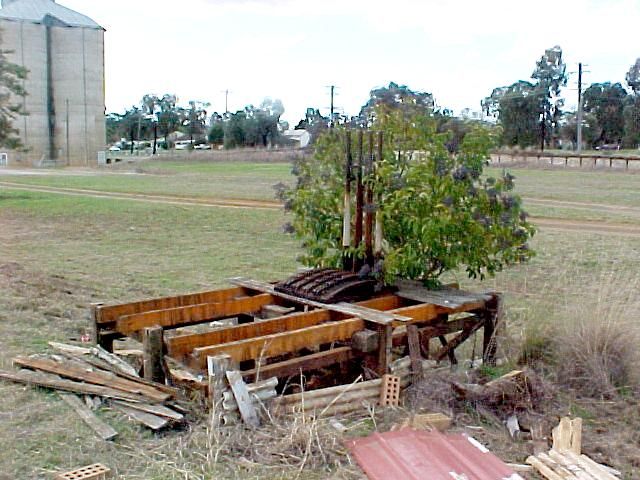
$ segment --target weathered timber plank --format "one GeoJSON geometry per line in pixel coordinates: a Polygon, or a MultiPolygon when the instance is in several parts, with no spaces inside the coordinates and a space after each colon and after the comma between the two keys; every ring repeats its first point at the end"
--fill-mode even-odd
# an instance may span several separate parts
{"type": "Polygon", "coordinates": [[[381,377],[387,373],[389,365],[392,359],[391,353],[393,342],[393,329],[392,325],[378,325],[378,331],[379,339],[377,364],[377,372],[381,377]]]}
{"type": "Polygon", "coordinates": [[[19,357],[13,358],[13,363],[20,366],[59,375],[63,377],[108,387],[112,389],[121,390],[133,394],[138,394],[146,397],[153,401],[162,402],[171,398],[171,395],[157,390],[155,388],[122,378],[115,375],[110,372],[100,371],[92,371],[76,366],[69,362],[63,364],[51,360],[19,357]]]}
{"type": "Polygon", "coordinates": [[[119,317],[156,310],[168,309],[206,303],[217,303],[247,294],[244,289],[240,287],[231,287],[233,288],[222,289],[182,295],[165,297],[135,302],[115,305],[101,305],[97,306],[97,324],[115,322],[119,317]]]}
{"type": "Polygon", "coordinates": [[[142,424],[155,431],[163,428],[169,423],[169,419],[149,413],[121,404],[114,403],[112,407],[125,414],[132,419],[142,424]]]}
{"type": "Polygon", "coordinates": [[[248,425],[252,427],[258,427],[260,423],[258,416],[248,392],[247,387],[242,378],[240,372],[236,371],[227,371],[226,376],[234,396],[243,421],[248,425]]]}
{"type": "Polygon", "coordinates": [[[129,334],[151,326],[158,325],[166,328],[182,326],[201,322],[210,321],[236,315],[260,310],[262,306],[273,303],[274,297],[268,293],[214,303],[207,303],[147,312],[120,317],[116,323],[116,331],[125,334],[129,334]]]}
{"type": "Polygon", "coordinates": [[[184,420],[184,415],[162,405],[157,405],[139,402],[135,402],[113,401],[112,403],[120,405],[144,412],[152,414],[157,416],[164,417],[168,418],[174,421],[180,422],[184,420]]]}
{"type": "Polygon", "coordinates": [[[131,380],[139,384],[150,386],[160,391],[171,394],[173,396],[177,396],[180,392],[175,388],[168,385],[146,380],[138,376],[133,376],[121,371],[114,369],[110,369],[111,366],[102,361],[93,357],[86,357],[81,359],[88,364],[94,367],[112,372],[116,376],[131,380]]]}
{"type": "Polygon", "coordinates": [[[264,376],[269,377],[273,376],[282,378],[298,374],[302,371],[307,371],[326,367],[337,363],[341,363],[352,359],[356,356],[351,347],[340,347],[284,361],[262,366],[261,367],[241,372],[242,376],[250,380],[254,380],[259,371],[260,378],[264,376]]]}
{"type": "MultiPolygon", "coordinates": [[[[298,329],[314,325],[331,320],[339,320],[347,318],[347,314],[321,309],[305,312],[299,312],[272,318],[268,320],[221,328],[210,332],[175,336],[166,339],[168,355],[177,358],[190,354],[195,348],[242,340],[248,338],[278,333],[284,331],[298,329]]],[[[392,294],[356,303],[360,306],[381,310],[387,310],[397,308],[402,304],[402,300],[392,294]]]]}
{"type": "Polygon", "coordinates": [[[118,435],[117,431],[97,417],[76,395],[64,392],[58,392],[59,397],[73,409],[78,415],[98,436],[104,440],[113,440],[118,435]]]}
{"type": "Polygon", "coordinates": [[[343,302],[335,304],[327,304],[310,300],[276,291],[273,284],[237,277],[230,279],[230,283],[258,292],[267,293],[292,302],[338,312],[351,316],[356,316],[364,320],[379,324],[388,324],[395,321],[404,322],[411,320],[399,314],[383,312],[375,309],[343,302]]]}
{"type": "Polygon", "coordinates": [[[364,320],[356,318],[332,322],[291,331],[233,342],[224,344],[198,348],[194,349],[196,368],[205,369],[207,356],[223,354],[228,354],[236,361],[242,361],[251,359],[266,358],[277,355],[295,352],[303,348],[326,343],[349,340],[354,333],[364,328],[364,320]]]}
{"type": "Polygon", "coordinates": [[[428,303],[448,308],[455,309],[471,304],[483,303],[491,299],[491,295],[480,293],[474,293],[452,288],[444,288],[437,290],[431,290],[424,288],[419,282],[405,281],[398,282],[398,290],[396,295],[402,298],[418,301],[424,303],[428,303]]]}
{"type": "Polygon", "coordinates": [[[22,372],[16,373],[0,371],[0,377],[13,382],[65,391],[75,393],[102,396],[100,397],[139,401],[143,401],[146,399],[142,395],[136,394],[98,385],[61,379],[53,375],[33,372],[26,374],[22,372]]]}
{"type": "Polygon", "coordinates": [[[293,330],[315,325],[332,319],[331,312],[324,310],[307,311],[274,318],[268,320],[221,328],[208,332],[196,334],[181,335],[167,338],[166,342],[168,354],[175,358],[180,358],[190,353],[196,348],[226,343],[277,333],[284,331],[293,330]]]}

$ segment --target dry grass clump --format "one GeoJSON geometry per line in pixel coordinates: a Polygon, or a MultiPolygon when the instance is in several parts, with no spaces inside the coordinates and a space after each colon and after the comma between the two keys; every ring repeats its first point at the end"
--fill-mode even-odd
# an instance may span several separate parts
{"type": "Polygon", "coordinates": [[[556,279],[557,285],[550,282],[543,291],[553,301],[546,305],[545,317],[539,317],[531,320],[524,330],[519,363],[531,365],[554,376],[559,385],[571,388],[579,395],[595,398],[612,398],[622,394],[640,394],[640,297],[637,292],[640,285],[640,276],[615,263],[606,271],[581,272],[576,269],[568,268],[564,275],[556,279]],[[570,287],[577,284],[582,285],[580,289],[570,287]]]}
{"type": "Polygon", "coordinates": [[[583,395],[596,398],[612,398],[620,394],[640,394],[640,322],[638,289],[640,282],[638,278],[623,278],[613,273],[599,278],[600,289],[580,303],[568,306],[567,311],[568,321],[559,329],[556,348],[559,365],[557,373],[559,382],[570,386],[583,395]]]}

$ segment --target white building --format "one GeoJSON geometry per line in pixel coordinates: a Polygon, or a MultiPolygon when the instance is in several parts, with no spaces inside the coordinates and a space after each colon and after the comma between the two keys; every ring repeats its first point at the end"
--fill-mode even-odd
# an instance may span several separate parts
{"type": "Polygon", "coordinates": [[[98,152],[105,149],[106,134],[105,119],[104,48],[104,29],[91,19],[50,0],[2,0],[0,12],[0,33],[2,37],[1,48],[14,51],[8,57],[9,61],[25,67],[29,72],[23,86],[28,95],[16,101],[22,102],[28,115],[17,118],[14,124],[27,151],[8,151],[8,165],[25,166],[53,164],[62,165],[96,165],[98,152]]]}

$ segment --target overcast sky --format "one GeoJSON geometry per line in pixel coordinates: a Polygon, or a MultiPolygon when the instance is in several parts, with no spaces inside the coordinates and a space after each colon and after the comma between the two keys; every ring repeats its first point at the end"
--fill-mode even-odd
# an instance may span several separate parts
{"type": "MultiPolygon", "coordinates": [[[[458,1],[412,0],[107,0],[58,0],[63,5],[88,15],[105,28],[107,111],[121,111],[139,102],[144,93],[175,93],[183,105],[194,99],[212,103],[211,110],[224,111],[224,90],[229,89],[229,109],[234,111],[250,103],[258,105],[264,97],[281,98],[286,110],[284,117],[292,123],[303,117],[307,106],[329,111],[329,85],[337,85],[336,106],[347,114],[357,114],[371,89],[395,81],[414,89],[432,92],[439,106],[453,109],[456,113],[466,107],[479,111],[479,103],[493,88],[529,78],[544,49],[560,44],[570,72],[577,71],[577,62],[586,63],[585,83],[606,81],[623,82],[626,71],[639,55],[640,0],[541,0],[524,2],[515,0],[462,0],[458,1]]],[[[575,104],[576,75],[570,76],[567,105],[575,104]]]]}

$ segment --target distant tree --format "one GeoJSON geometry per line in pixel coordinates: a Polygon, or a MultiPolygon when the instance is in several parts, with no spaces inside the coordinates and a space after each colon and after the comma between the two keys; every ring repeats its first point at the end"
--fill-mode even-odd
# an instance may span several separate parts
{"type": "Polygon", "coordinates": [[[635,62],[630,68],[626,75],[626,81],[629,86],[632,90],[634,94],[640,94],[640,57],[635,62]]]}
{"type": "Polygon", "coordinates": [[[640,143],[640,58],[638,58],[627,73],[626,78],[627,83],[632,90],[632,94],[627,97],[623,111],[624,123],[624,132],[623,143],[626,148],[636,148],[640,143]]]}
{"type": "Polygon", "coordinates": [[[362,121],[366,124],[370,124],[374,122],[377,108],[387,109],[391,108],[396,109],[408,116],[419,114],[424,114],[432,111],[434,107],[434,99],[432,93],[411,90],[408,86],[390,82],[388,86],[371,90],[369,99],[366,104],[362,107],[359,115],[362,121]]]}
{"type": "Polygon", "coordinates": [[[590,143],[593,148],[598,144],[607,143],[617,143],[621,141],[624,136],[624,109],[627,93],[620,83],[611,84],[609,81],[604,83],[595,83],[591,85],[585,90],[583,98],[584,100],[583,108],[585,113],[593,113],[596,125],[592,125],[595,134],[590,143]]]}
{"type": "Polygon", "coordinates": [[[228,116],[224,123],[224,144],[225,148],[248,147],[265,147],[281,143],[280,132],[281,128],[280,123],[280,117],[284,112],[284,108],[280,100],[272,100],[268,98],[263,101],[261,105],[257,108],[252,105],[248,105],[242,110],[228,116]]]}
{"type": "Polygon", "coordinates": [[[294,129],[299,130],[304,129],[310,134],[312,145],[319,138],[321,134],[329,128],[329,118],[321,116],[319,109],[311,108],[307,108],[306,111],[305,118],[300,121],[294,129]]]}
{"type": "Polygon", "coordinates": [[[627,101],[623,111],[624,123],[624,130],[623,145],[627,148],[637,148],[640,144],[640,95],[637,94],[627,96],[627,101]]]}
{"type": "Polygon", "coordinates": [[[169,146],[169,134],[177,130],[182,125],[184,118],[184,110],[177,106],[177,96],[170,94],[165,94],[158,101],[159,110],[156,115],[160,129],[165,138],[165,142],[167,147],[169,146]]]}
{"type": "Polygon", "coordinates": [[[194,135],[200,136],[206,131],[207,113],[206,109],[211,105],[209,103],[198,101],[189,101],[189,108],[184,115],[183,125],[190,137],[191,142],[193,143],[194,135]]]}
{"type": "MultiPolygon", "coordinates": [[[[23,103],[16,102],[17,97],[24,97],[27,93],[22,86],[22,81],[26,79],[28,71],[24,67],[11,63],[6,56],[14,52],[0,48],[0,147],[12,149],[16,149],[22,147],[22,143],[18,136],[19,130],[13,126],[13,121],[20,115],[26,115],[23,103]]],[[[2,38],[0,32],[0,46],[2,43],[2,38]]]]}
{"type": "Polygon", "coordinates": [[[215,112],[211,117],[210,125],[207,137],[209,143],[216,145],[224,145],[224,125],[222,116],[215,112]]]}
{"type": "Polygon", "coordinates": [[[535,144],[540,137],[541,126],[540,117],[544,107],[544,95],[533,83],[525,81],[519,81],[509,86],[496,88],[489,97],[485,98],[482,105],[487,115],[492,115],[497,117],[502,128],[502,143],[507,145],[524,147],[535,144]]]}
{"type": "Polygon", "coordinates": [[[560,132],[560,121],[562,114],[563,101],[560,95],[561,89],[567,83],[566,66],[562,58],[562,49],[558,46],[546,50],[537,63],[531,77],[535,82],[519,81],[507,87],[501,87],[494,89],[491,95],[483,100],[482,105],[487,114],[496,116],[504,131],[502,143],[509,145],[529,146],[538,143],[542,146],[554,143],[560,132]]]}

